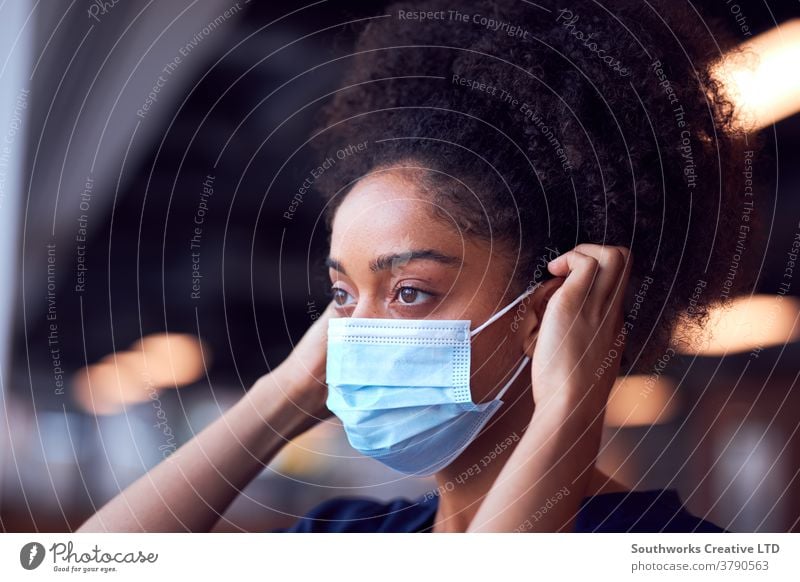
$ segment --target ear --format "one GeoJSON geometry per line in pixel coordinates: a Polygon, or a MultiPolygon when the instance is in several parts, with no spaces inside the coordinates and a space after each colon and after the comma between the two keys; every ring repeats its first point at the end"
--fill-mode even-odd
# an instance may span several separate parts
{"type": "Polygon", "coordinates": [[[526,316],[520,326],[520,331],[525,334],[524,350],[526,355],[532,358],[541,322],[543,318],[548,301],[554,292],[562,285],[565,280],[563,277],[555,277],[546,281],[534,291],[529,301],[526,316]]]}

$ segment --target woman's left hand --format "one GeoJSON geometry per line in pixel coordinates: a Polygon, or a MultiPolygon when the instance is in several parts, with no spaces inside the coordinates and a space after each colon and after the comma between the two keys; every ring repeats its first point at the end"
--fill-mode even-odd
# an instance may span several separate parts
{"type": "Polygon", "coordinates": [[[550,272],[565,279],[547,302],[539,329],[533,355],[532,375],[535,409],[527,429],[505,464],[469,526],[468,531],[572,531],[581,502],[589,486],[600,443],[604,408],[619,368],[619,357],[624,347],[624,334],[621,342],[617,339],[622,327],[622,309],[632,261],[627,248],[582,244],[548,264],[550,272]],[[540,508],[546,507],[549,499],[553,507],[543,513],[540,508]],[[559,502],[551,502],[558,495],[559,502]]]}
{"type": "Polygon", "coordinates": [[[630,252],[626,247],[591,244],[581,244],[550,262],[547,267],[552,274],[566,279],[549,299],[540,325],[532,361],[532,383],[536,408],[546,407],[549,402],[599,411],[604,406],[619,369],[619,360],[624,348],[623,317],[623,304],[632,262],[630,252]]]}

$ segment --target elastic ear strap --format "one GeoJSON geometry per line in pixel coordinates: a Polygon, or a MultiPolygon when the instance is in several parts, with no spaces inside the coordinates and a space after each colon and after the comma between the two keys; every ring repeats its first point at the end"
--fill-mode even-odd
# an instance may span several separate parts
{"type": "Polygon", "coordinates": [[[525,355],[521,363],[516,370],[511,378],[501,390],[495,399],[501,399],[504,394],[507,390],[513,383],[521,373],[527,364],[530,360],[529,356],[525,355]]]}
{"type": "Polygon", "coordinates": [[[470,332],[470,336],[474,336],[495,321],[501,317],[511,309],[519,302],[527,296],[533,293],[544,282],[540,282],[535,285],[524,292],[508,305],[488,319],[488,320],[470,332]]]}

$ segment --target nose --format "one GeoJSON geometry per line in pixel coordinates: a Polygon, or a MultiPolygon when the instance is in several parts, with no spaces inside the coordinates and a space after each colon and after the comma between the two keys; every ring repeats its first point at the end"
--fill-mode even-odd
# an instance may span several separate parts
{"type": "Polygon", "coordinates": [[[361,296],[358,301],[351,315],[352,317],[365,318],[383,318],[387,317],[385,310],[381,301],[374,297],[361,296]]]}

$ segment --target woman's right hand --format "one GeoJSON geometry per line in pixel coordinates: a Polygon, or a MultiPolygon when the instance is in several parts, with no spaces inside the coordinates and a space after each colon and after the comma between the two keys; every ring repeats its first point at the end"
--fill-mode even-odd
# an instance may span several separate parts
{"type": "Polygon", "coordinates": [[[326,398],[325,371],[327,345],[327,327],[332,308],[328,307],[309,329],[287,359],[270,373],[261,377],[233,407],[109,502],[81,526],[80,531],[210,531],[233,500],[264,468],[288,441],[310,428],[330,414],[325,407],[326,398]]]}
{"type": "Polygon", "coordinates": [[[276,391],[298,407],[300,411],[313,419],[312,425],[331,415],[325,404],[327,397],[327,387],[325,383],[328,321],[334,312],[334,306],[332,302],[314,322],[295,346],[289,356],[270,373],[260,378],[253,387],[254,390],[262,390],[261,386],[269,385],[269,390],[276,391]]]}

